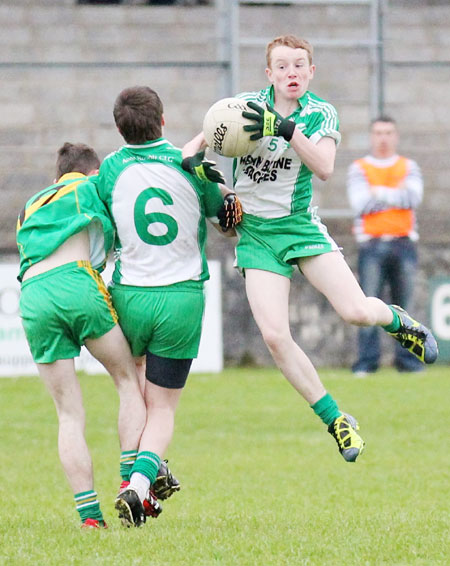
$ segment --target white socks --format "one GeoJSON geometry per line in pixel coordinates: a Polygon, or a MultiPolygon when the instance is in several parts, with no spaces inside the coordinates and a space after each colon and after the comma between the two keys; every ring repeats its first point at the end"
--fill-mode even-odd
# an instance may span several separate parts
{"type": "Polygon", "coordinates": [[[142,502],[147,496],[148,491],[150,486],[150,480],[145,476],[140,473],[136,472],[131,475],[130,482],[128,487],[134,489],[137,493],[142,502]]]}

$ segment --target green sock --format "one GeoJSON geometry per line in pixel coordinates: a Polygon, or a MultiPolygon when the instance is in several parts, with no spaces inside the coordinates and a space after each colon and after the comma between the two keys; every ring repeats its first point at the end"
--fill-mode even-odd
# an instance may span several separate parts
{"type": "Polygon", "coordinates": [[[138,453],[135,449],[131,451],[123,451],[120,456],[120,475],[123,481],[130,481],[131,470],[135,462],[138,453]]]}
{"type": "Polygon", "coordinates": [[[393,320],[390,324],[381,327],[387,332],[393,333],[398,331],[399,330],[401,325],[401,321],[399,316],[397,312],[389,305],[388,305],[393,314],[393,320]]]}
{"type": "Polygon", "coordinates": [[[339,409],[335,401],[328,392],[325,395],[314,404],[310,406],[318,417],[319,416],[324,423],[328,426],[337,418],[343,414],[339,409]]]}
{"type": "Polygon", "coordinates": [[[136,460],[132,468],[131,474],[138,473],[142,474],[150,480],[150,483],[154,483],[156,478],[160,463],[160,457],[156,454],[152,452],[147,451],[143,451],[138,453],[136,460]]]}
{"type": "Polygon", "coordinates": [[[101,521],[104,521],[99,502],[97,498],[97,493],[92,490],[91,491],[81,492],[74,495],[77,510],[83,523],[87,518],[89,518],[101,521]]]}

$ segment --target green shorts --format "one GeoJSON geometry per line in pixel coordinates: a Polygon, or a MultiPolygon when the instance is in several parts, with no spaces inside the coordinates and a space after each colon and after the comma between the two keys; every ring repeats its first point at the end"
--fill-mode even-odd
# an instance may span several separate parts
{"type": "Polygon", "coordinates": [[[70,359],[78,356],[85,340],[99,338],[112,329],[118,321],[110,296],[99,273],[92,268],[90,262],[79,261],[66,264],[30,278],[21,284],[20,311],[25,332],[33,358],[36,363],[50,363],[60,359],[70,359]]]}
{"type": "Polygon", "coordinates": [[[140,287],[116,284],[111,286],[110,290],[114,306],[119,316],[119,322],[132,350],[133,356],[141,356],[148,352],[162,357],[180,359],[188,359],[197,357],[200,341],[205,301],[204,296],[203,283],[194,281],[188,281],[167,286],[155,287],[140,287]]]}
{"type": "Polygon", "coordinates": [[[293,266],[299,258],[319,255],[338,250],[338,246],[329,235],[326,226],[322,224],[314,209],[310,211],[272,219],[265,219],[248,214],[244,214],[243,221],[236,227],[240,236],[236,249],[236,265],[242,270],[254,268],[272,272],[291,278],[293,271],[293,266]]]}

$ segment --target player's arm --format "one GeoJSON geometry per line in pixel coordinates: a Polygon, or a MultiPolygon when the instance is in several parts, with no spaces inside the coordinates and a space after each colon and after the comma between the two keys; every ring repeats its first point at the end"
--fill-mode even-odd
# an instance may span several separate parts
{"type": "Polygon", "coordinates": [[[210,180],[218,183],[223,198],[223,202],[217,212],[218,223],[211,222],[216,229],[228,237],[236,236],[234,228],[242,219],[242,207],[239,199],[236,194],[224,184],[225,180],[223,174],[212,167],[216,164],[204,159],[204,155],[207,144],[203,132],[201,132],[184,146],[182,152],[183,158],[182,167],[203,180],[210,180]],[[198,167],[203,167],[203,172],[200,168],[198,167]],[[214,178],[210,177],[214,174],[214,178]]]}
{"type": "Polygon", "coordinates": [[[202,149],[194,155],[183,158],[181,165],[183,169],[203,181],[210,181],[216,183],[224,183],[225,179],[223,173],[215,167],[216,163],[205,158],[205,149],[202,149]]]}
{"type": "Polygon", "coordinates": [[[308,138],[297,128],[294,121],[283,117],[279,114],[270,106],[265,109],[250,100],[247,104],[254,112],[243,111],[242,115],[247,118],[253,120],[254,124],[244,126],[244,131],[253,132],[249,139],[255,140],[265,136],[280,136],[287,140],[305,165],[320,179],[324,181],[328,179],[334,171],[334,167],[336,152],[336,142],[332,137],[324,136],[316,144],[308,138]]]}
{"type": "Polygon", "coordinates": [[[182,168],[188,172],[202,180],[207,180],[219,183],[224,183],[225,181],[223,174],[215,168],[215,162],[205,159],[206,147],[208,147],[202,131],[198,135],[184,145],[182,149],[182,168]]]}
{"type": "Polygon", "coordinates": [[[192,156],[201,151],[207,148],[207,144],[203,132],[201,132],[193,138],[183,146],[182,150],[182,154],[183,158],[192,156]]]}
{"type": "Polygon", "coordinates": [[[321,138],[316,145],[304,135],[300,130],[296,128],[293,136],[290,142],[291,146],[299,156],[302,161],[317,177],[323,181],[327,180],[333,174],[336,154],[336,144],[335,140],[327,136],[321,138]]]}

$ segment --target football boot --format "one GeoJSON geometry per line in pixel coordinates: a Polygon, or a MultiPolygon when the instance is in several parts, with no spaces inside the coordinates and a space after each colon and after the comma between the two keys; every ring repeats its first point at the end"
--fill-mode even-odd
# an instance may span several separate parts
{"type": "Polygon", "coordinates": [[[119,517],[121,520],[123,526],[128,527],[133,527],[131,526],[139,527],[146,522],[146,517],[144,508],[142,502],[141,502],[137,493],[134,489],[128,487],[119,493],[115,501],[115,508],[119,513],[119,517]]]}
{"type": "Polygon", "coordinates": [[[178,492],[181,488],[179,481],[173,475],[168,467],[168,460],[161,460],[156,479],[152,486],[151,490],[153,494],[157,499],[164,500],[170,497],[173,493],[178,492]]]}
{"type": "Polygon", "coordinates": [[[89,518],[87,518],[82,522],[81,527],[83,529],[92,529],[109,528],[104,520],[100,520],[89,518]]]}
{"type": "Polygon", "coordinates": [[[365,444],[362,438],[358,435],[356,431],[359,430],[359,426],[355,418],[350,415],[343,413],[340,417],[336,418],[328,427],[328,431],[335,439],[337,443],[339,451],[343,457],[348,462],[352,462],[356,461],[357,457],[363,452],[365,444]]]}
{"type": "Polygon", "coordinates": [[[423,325],[415,320],[403,309],[396,305],[389,305],[398,314],[400,321],[400,328],[395,332],[387,332],[392,336],[400,343],[402,347],[406,349],[422,362],[426,364],[431,364],[436,361],[438,354],[438,345],[431,331],[423,325]]]}

